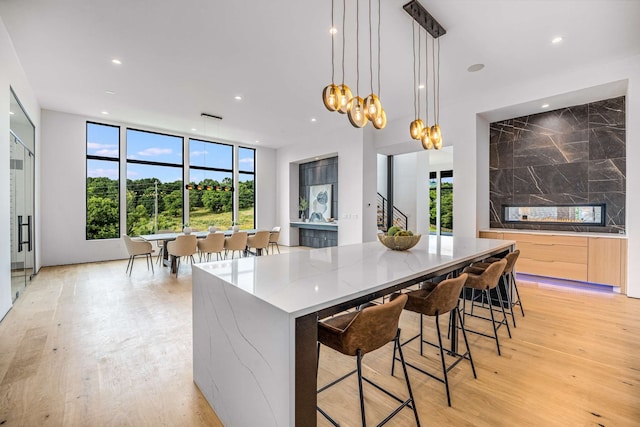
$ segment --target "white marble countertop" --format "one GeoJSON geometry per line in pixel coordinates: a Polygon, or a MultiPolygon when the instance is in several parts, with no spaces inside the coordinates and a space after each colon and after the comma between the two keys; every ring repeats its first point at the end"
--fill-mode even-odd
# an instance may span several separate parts
{"type": "Polygon", "coordinates": [[[402,252],[389,250],[378,242],[333,247],[269,256],[251,257],[194,265],[194,269],[199,269],[247,292],[281,310],[295,317],[321,310],[424,275],[500,249],[506,249],[516,242],[503,240],[428,236],[423,236],[420,242],[411,250],[402,252]]]}
{"type": "Polygon", "coordinates": [[[490,228],[488,229],[481,229],[480,232],[490,232],[505,233],[526,234],[551,235],[563,236],[608,238],[627,239],[627,234],[587,232],[560,231],[548,230],[536,230],[514,229],[490,228]]]}

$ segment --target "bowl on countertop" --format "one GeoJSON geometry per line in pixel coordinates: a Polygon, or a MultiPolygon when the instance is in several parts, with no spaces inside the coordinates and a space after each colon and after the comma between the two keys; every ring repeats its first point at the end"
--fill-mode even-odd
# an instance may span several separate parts
{"type": "Polygon", "coordinates": [[[381,243],[388,248],[393,250],[404,251],[409,249],[415,246],[420,240],[421,236],[420,234],[416,234],[412,236],[390,236],[380,233],[382,234],[378,234],[378,238],[381,243]]]}

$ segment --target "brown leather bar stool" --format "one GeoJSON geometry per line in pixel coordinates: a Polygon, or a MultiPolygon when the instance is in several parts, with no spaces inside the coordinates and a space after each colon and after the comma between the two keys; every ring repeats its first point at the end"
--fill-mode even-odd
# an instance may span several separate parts
{"type": "MultiPolygon", "coordinates": [[[[401,295],[389,303],[370,306],[360,310],[329,318],[318,323],[318,358],[321,343],[343,354],[356,357],[356,369],[339,378],[318,390],[319,393],[356,373],[358,377],[359,394],[362,426],[366,426],[363,387],[363,380],[377,388],[401,403],[401,404],[377,425],[382,426],[405,407],[412,409],[418,426],[420,426],[418,415],[407,372],[405,361],[399,343],[400,329],[398,328],[399,318],[407,299],[407,295],[401,295]],[[404,400],[389,392],[362,375],[362,359],[364,355],[382,347],[392,341],[398,347],[408,392],[409,398],[404,400]]],[[[335,426],[340,425],[318,406],[317,410],[335,426]]]]}
{"type": "MultiPolygon", "coordinates": [[[[419,337],[420,343],[420,355],[423,356],[423,342],[439,349],[443,373],[442,378],[408,362],[405,364],[445,384],[448,406],[451,406],[451,400],[447,373],[461,361],[466,359],[470,362],[474,378],[477,377],[458,304],[459,297],[468,276],[465,272],[458,277],[446,279],[437,284],[428,282],[422,285],[421,289],[406,293],[408,299],[404,309],[420,314],[420,333],[401,344],[402,347],[419,337]],[[453,356],[457,359],[448,366],[445,358],[439,320],[439,316],[447,313],[451,313],[458,318],[462,331],[466,349],[464,354],[448,352],[449,356],[453,356]],[[438,345],[423,339],[423,319],[424,315],[435,317],[438,345]]],[[[394,349],[394,357],[392,367],[392,376],[396,358],[394,349]]]]}
{"type": "Polygon", "coordinates": [[[491,319],[482,316],[466,313],[466,298],[463,299],[463,325],[465,322],[465,316],[470,316],[491,321],[493,328],[494,335],[492,336],[482,332],[476,331],[466,328],[466,331],[469,332],[495,339],[498,353],[501,355],[497,329],[505,324],[510,338],[511,336],[509,326],[504,308],[500,290],[497,286],[501,276],[505,268],[507,262],[506,258],[502,260],[492,263],[484,270],[479,274],[480,269],[469,267],[465,268],[463,272],[468,274],[464,287],[472,289],[471,303],[474,304],[476,298],[475,294],[475,290],[480,290],[480,298],[486,298],[491,319]],[[500,307],[503,314],[503,320],[497,321],[494,316],[494,310],[490,294],[491,289],[496,289],[497,294],[500,307]]]}
{"type": "MultiPolygon", "coordinates": [[[[507,263],[501,279],[503,280],[504,287],[507,293],[507,298],[509,311],[508,314],[511,314],[513,324],[516,328],[516,324],[513,307],[519,304],[523,318],[524,316],[524,312],[521,301],[515,278],[515,265],[520,253],[519,249],[514,251],[509,253],[504,257],[507,261],[507,263]],[[514,290],[515,292],[516,299],[514,299],[514,290]]],[[[486,269],[490,264],[498,261],[502,258],[491,257],[480,263],[475,263],[471,265],[477,271],[486,269]]]]}

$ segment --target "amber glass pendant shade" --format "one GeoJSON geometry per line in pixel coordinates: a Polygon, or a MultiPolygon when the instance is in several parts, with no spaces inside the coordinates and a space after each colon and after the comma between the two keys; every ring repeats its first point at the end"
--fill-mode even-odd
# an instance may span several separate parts
{"type": "Polygon", "coordinates": [[[378,116],[382,108],[381,104],[379,100],[378,96],[373,93],[366,97],[364,101],[365,111],[367,118],[373,122],[378,116]]]}
{"type": "Polygon", "coordinates": [[[385,110],[381,108],[377,117],[373,120],[372,119],[372,124],[375,128],[379,130],[384,128],[386,126],[387,122],[387,118],[385,110]]]}
{"type": "Polygon", "coordinates": [[[339,107],[339,91],[338,86],[332,83],[325,87],[323,91],[322,98],[323,96],[323,102],[326,108],[330,111],[336,111],[339,107]]]}
{"type": "Polygon", "coordinates": [[[348,102],[353,98],[350,88],[346,85],[343,84],[338,86],[338,107],[337,111],[342,114],[346,114],[348,111],[348,102]]]}
{"type": "Polygon", "coordinates": [[[433,148],[434,148],[434,144],[432,142],[430,138],[430,129],[427,125],[424,129],[420,139],[423,147],[425,150],[429,150],[433,148]]]}
{"type": "Polygon", "coordinates": [[[431,127],[430,132],[430,139],[434,146],[434,147],[438,148],[438,145],[442,146],[441,139],[441,132],[440,128],[438,124],[435,124],[431,127]]]}
{"type": "Polygon", "coordinates": [[[368,123],[368,119],[365,112],[364,102],[361,97],[353,97],[348,103],[348,116],[349,120],[354,127],[360,128],[364,127],[368,123]]]}
{"type": "Polygon", "coordinates": [[[421,137],[424,127],[424,123],[421,119],[417,119],[410,123],[410,134],[412,139],[419,140],[421,137]]]}

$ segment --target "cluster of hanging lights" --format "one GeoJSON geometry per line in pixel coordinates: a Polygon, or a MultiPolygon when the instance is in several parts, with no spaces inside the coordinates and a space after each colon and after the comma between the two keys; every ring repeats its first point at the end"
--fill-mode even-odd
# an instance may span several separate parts
{"type": "Polygon", "coordinates": [[[413,36],[413,58],[414,88],[414,120],[410,123],[409,130],[411,139],[420,140],[425,150],[434,149],[438,150],[442,148],[442,134],[439,124],[439,72],[440,58],[439,37],[446,32],[425,9],[414,0],[403,7],[414,19],[412,24],[413,36]],[[418,55],[416,75],[416,22],[425,29],[425,81],[424,86],[425,92],[425,122],[420,117],[420,87],[419,83],[421,76],[422,33],[419,26],[417,49],[418,55]],[[429,110],[428,97],[429,80],[428,39],[431,34],[432,69],[433,83],[432,87],[434,119],[434,124],[429,127],[429,110]]]}
{"type": "Polygon", "coordinates": [[[377,82],[378,96],[373,91],[373,61],[372,18],[371,0],[369,0],[369,24],[370,82],[371,93],[364,99],[359,96],[359,82],[360,78],[359,59],[359,0],[356,0],[356,91],[355,98],[350,89],[344,82],[345,78],[344,65],[346,36],[345,35],[346,7],[346,0],[343,0],[342,27],[342,82],[339,86],[335,84],[334,44],[334,37],[337,32],[334,22],[334,0],[332,0],[331,13],[332,79],[330,84],[324,88],[322,95],[324,105],[330,111],[336,111],[341,114],[347,114],[349,121],[354,127],[363,128],[370,120],[375,129],[382,129],[386,126],[387,118],[379,97],[380,91],[380,0],[378,0],[377,63],[377,82]]]}

